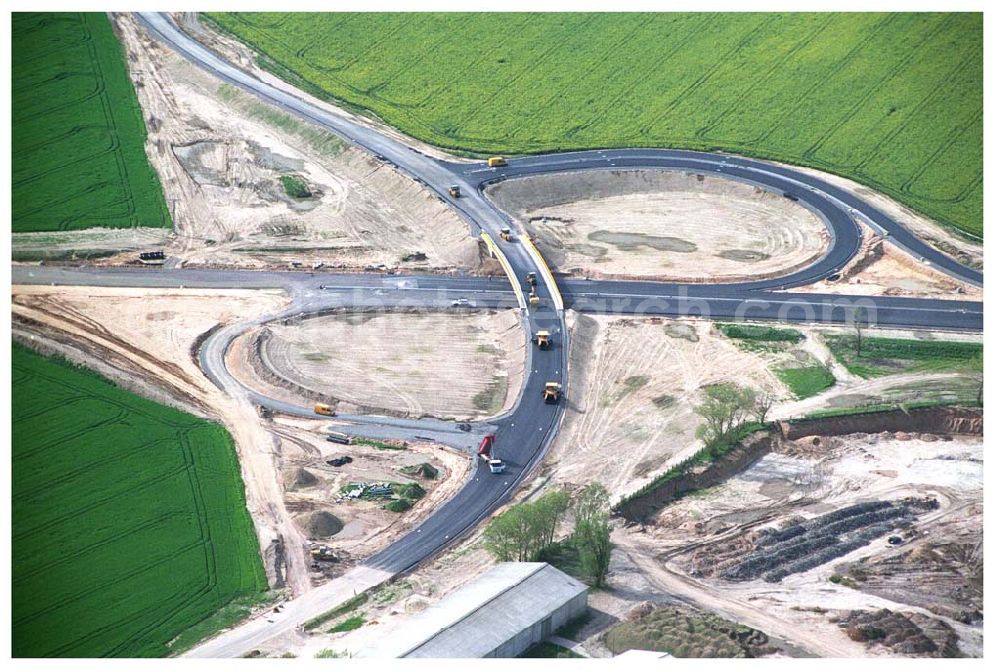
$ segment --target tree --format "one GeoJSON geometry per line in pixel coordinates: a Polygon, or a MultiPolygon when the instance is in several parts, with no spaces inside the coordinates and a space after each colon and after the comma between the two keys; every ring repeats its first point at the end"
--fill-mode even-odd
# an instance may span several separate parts
{"type": "Polygon", "coordinates": [[[728,382],[709,386],[702,390],[706,400],[695,408],[695,412],[707,421],[696,429],[696,436],[708,446],[715,445],[731,437],[735,431],[745,423],[747,417],[755,406],[755,394],[753,389],[739,386],[733,383],[728,382]]]}
{"type": "Polygon", "coordinates": [[[569,494],[563,489],[554,489],[534,502],[517,504],[492,520],[484,531],[484,546],[498,561],[535,561],[554,542],[556,530],[569,506],[569,494]]]}
{"type": "Polygon", "coordinates": [[[611,538],[610,508],[608,493],[600,483],[590,483],[578,495],[574,509],[575,521],[573,539],[577,549],[581,567],[592,580],[594,586],[601,587],[605,584],[606,577],[609,570],[612,547],[611,538]]]}
{"type": "Polygon", "coordinates": [[[753,403],[752,411],[757,422],[761,424],[765,424],[767,415],[776,401],[776,396],[770,391],[756,393],[753,403]]]}
{"type": "Polygon", "coordinates": [[[848,322],[855,330],[855,350],[856,356],[860,357],[862,352],[864,329],[868,324],[869,318],[869,314],[867,309],[862,310],[861,306],[854,306],[847,312],[848,322]]]}

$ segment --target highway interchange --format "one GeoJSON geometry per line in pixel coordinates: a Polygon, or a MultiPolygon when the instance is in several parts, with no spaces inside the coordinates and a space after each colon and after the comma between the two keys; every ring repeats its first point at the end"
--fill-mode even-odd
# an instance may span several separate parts
{"type": "MultiPolygon", "coordinates": [[[[540,391],[547,380],[566,383],[568,343],[563,309],[627,315],[683,315],[741,319],[846,323],[859,307],[874,325],[980,331],[983,323],[982,303],[890,297],[859,297],[813,293],[783,293],[782,289],[814,283],[839,272],[858,251],[861,237],[857,217],[906,252],[963,281],[981,286],[982,275],[932,248],[882,212],[849,193],[818,178],[771,163],[728,155],[668,150],[626,149],[555,154],[512,159],[503,168],[487,168],[484,163],[450,162],[430,157],[367,124],[240,70],[181,31],[166,14],[139,14],[150,34],[208,72],[337,135],[424,184],[463,216],[476,236],[484,231],[501,249],[511,270],[513,290],[498,281],[474,277],[339,275],[321,273],[151,268],[123,269],[14,266],[13,283],[74,285],[213,288],[279,288],[288,292],[292,303],[279,313],[235,323],[211,333],[200,349],[200,365],[212,381],[226,391],[248,393],[254,402],[278,412],[312,416],[312,410],[269,398],[247,389],[225,369],[225,352],[237,336],[270,320],[309,315],[343,307],[447,307],[455,298],[468,297],[474,308],[522,305],[523,279],[528,272],[538,273],[540,304],[522,311],[525,342],[541,327],[553,332],[554,348],[542,352],[529,345],[526,380],[514,409],[465,435],[448,422],[391,420],[378,417],[345,417],[361,424],[384,424],[397,431],[430,434],[460,443],[485,432],[496,432],[498,454],[509,464],[504,475],[492,475],[481,466],[458,493],[410,532],[363,563],[379,581],[412,568],[471,530],[506,500],[543,457],[561,422],[562,405],[543,405],[540,391]],[[554,277],[525,239],[501,243],[500,228],[515,225],[483,195],[484,186],[496,181],[543,173],[636,168],[663,169],[718,175],[747,182],[794,199],[820,216],[830,232],[831,244],[816,263],[782,277],[737,284],[677,284],[625,281],[591,281],[554,277]],[[461,185],[463,196],[455,200],[446,193],[451,184],[461,185]]],[[[251,622],[194,649],[193,656],[239,655],[335,605],[343,586],[336,580],[305,595],[275,623],[251,622]]]]}

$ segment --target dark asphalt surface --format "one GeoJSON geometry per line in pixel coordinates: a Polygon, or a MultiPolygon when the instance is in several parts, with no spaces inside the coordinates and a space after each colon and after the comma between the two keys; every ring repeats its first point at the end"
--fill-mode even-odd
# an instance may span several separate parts
{"type": "MultiPolygon", "coordinates": [[[[511,159],[506,168],[489,169],[484,164],[456,163],[432,158],[369,125],[241,71],[182,32],[163,14],[141,13],[139,19],[152,35],[209,73],[359,146],[425,185],[464,217],[472,231],[486,230],[499,243],[521,281],[528,271],[538,271],[541,305],[525,314],[525,337],[544,327],[553,332],[553,348],[538,352],[532,345],[523,395],[511,413],[497,421],[496,454],[509,464],[504,475],[493,475],[481,464],[466,487],[415,529],[364,563],[395,572],[405,571],[440,550],[473,527],[506,500],[544,454],[561,417],[562,405],[544,405],[540,394],[546,381],[564,381],[567,356],[565,323],[543,274],[522,243],[500,243],[498,232],[510,219],[483,196],[481,188],[492,181],[544,173],[599,169],[652,168],[717,174],[750,182],[772,191],[788,194],[820,215],[831,232],[832,242],[826,254],[814,265],[780,278],[730,285],[685,285],[638,282],[559,280],[565,306],[585,312],[664,315],[689,314],[709,317],[844,322],[846,302],[875,309],[877,325],[982,330],[982,304],[966,302],[779,293],[776,289],[812,283],[840,270],[857,250],[861,235],[848,210],[855,209],[884,229],[898,246],[959,278],[981,285],[983,275],[961,265],[921,241],[884,214],[843,190],[796,170],[735,156],[684,151],[637,149],[577,152],[511,159]],[[464,196],[456,201],[446,195],[451,183],[463,184],[464,196]]],[[[314,313],[333,306],[351,304],[445,304],[453,297],[470,297],[482,305],[510,304],[509,286],[499,279],[341,275],[300,272],[256,272],[172,269],[78,269],[26,266],[14,268],[14,282],[94,285],[219,288],[279,288],[289,291],[294,303],[288,313],[314,313]]],[[[223,389],[235,383],[222,362],[230,342],[243,329],[227,328],[216,332],[203,346],[202,366],[223,389]]],[[[255,397],[256,402],[282,410],[271,399],[255,397]]]]}

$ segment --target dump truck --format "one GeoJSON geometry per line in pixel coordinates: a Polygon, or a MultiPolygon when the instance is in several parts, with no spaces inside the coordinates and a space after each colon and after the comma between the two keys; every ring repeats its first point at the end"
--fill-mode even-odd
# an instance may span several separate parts
{"type": "Polygon", "coordinates": [[[314,407],[314,412],[317,414],[327,416],[336,416],[336,413],[330,405],[320,403],[316,403],[314,407]]]}
{"type": "Polygon", "coordinates": [[[501,228],[500,235],[501,239],[507,242],[513,242],[513,235],[509,227],[505,227],[501,228]]]}
{"type": "Polygon", "coordinates": [[[534,287],[532,287],[529,295],[528,302],[532,305],[537,305],[540,303],[540,299],[534,287]]]}
{"type": "Polygon", "coordinates": [[[480,444],[478,452],[479,457],[488,465],[491,473],[496,474],[500,474],[505,470],[506,464],[500,459],[494,457],[493,450],[495,442],[495,434],[490,434],[484,436],[480,444]]]}
{"type": "Polygon", "coordinates": [[[460,198],[461,194],[460,186],[456,185],[451,185],[448,190],[449,195],[454,198],[460,198]]]}
{"type": "Polygon", "coordinates": [[[536,272],[527,272],[526,280],[529,286],[537,286],[537,276],[536,272]]]}
{"type": "Polygon", "coordinates": [[[507,162],[505,158],[501,156],[494,156],[487,159],[488,168],[489,167],[493,168],[498,167],[503,167],[507,165],[507,162]]]}
{"type": "Polygon", "coordinates": [[[546,349],[550,348],[551,344],[551,339],[550,332],[546,330],[538,330],[535,335],[535,341],[539,349],[546,349]]]}
{"type": "Polygon", "coordinates": [[[562,386],[557,382],[547,382],[545,385],[542,393],[543,401],[548,404],[553,404],[558,403],[561,396],[562,386]]]}

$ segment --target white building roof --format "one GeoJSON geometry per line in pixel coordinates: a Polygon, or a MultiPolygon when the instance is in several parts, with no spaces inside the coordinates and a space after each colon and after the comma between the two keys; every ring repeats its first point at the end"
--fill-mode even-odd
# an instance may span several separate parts
{"type": "Polygon", "coordinates": [[[359,656],[388,658],[411,657],[446,658],[450,657],[471,658],[483,657],[522,631],[549,616],[577,595],[587,590],[586,585],[545,563],[512,563],[500,563],[483,575],[449,595],[431,607],[403,622],[387,633],[376,647],[364,650],[359,656]]]}

